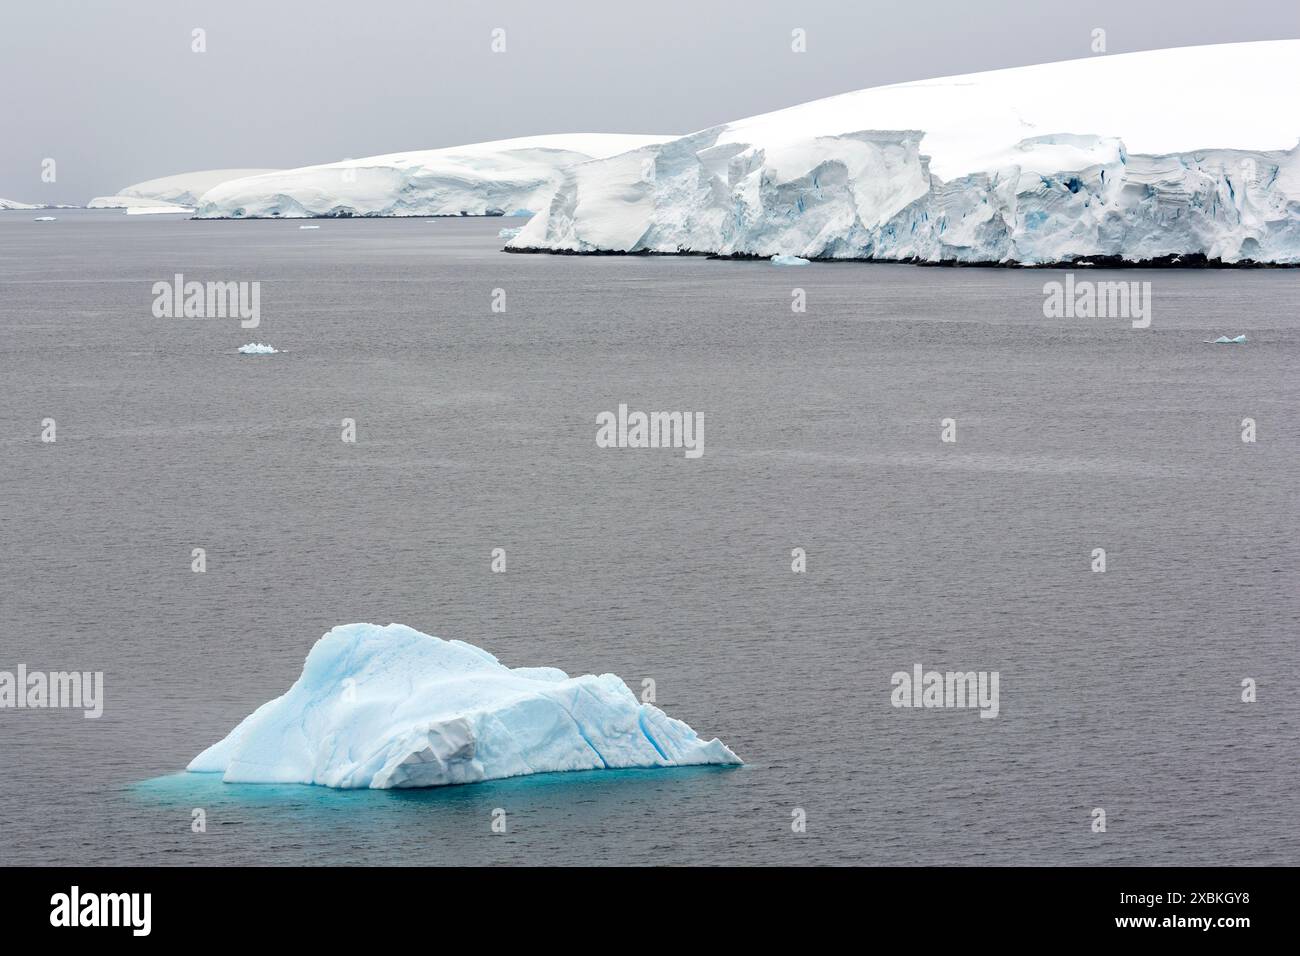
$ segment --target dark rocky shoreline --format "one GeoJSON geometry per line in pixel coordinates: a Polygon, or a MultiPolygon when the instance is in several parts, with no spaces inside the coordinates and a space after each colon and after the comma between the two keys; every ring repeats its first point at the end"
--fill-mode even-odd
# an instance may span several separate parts
{"type": "MultiPolygon", "coordinates": [[[[1024,263],[1013,261],[993,261],[927,260],[916,258],[901,259],[809,257],[810,263],[853,264],[872,263],[905,264],[928,267],[951,267],[1037,269],[1085,268],[1200,269],[1300,269],[1300,263],[1279,263],[1244,260],[1229,262],[1199,253],[1192,253],[1141,260],[1128,260],[1118,256],[1088,256],[1048,263],[1024,263]]],[[[723,261],[769,261],[771,257],[748,253],[720,254],[690,251],[662,252],[649,250],[627,251],[594,250],[583,251],[534,247],[504,247],[503,251],[510,253],[569,256],[672,256],[699,257],[723,261]]]]}

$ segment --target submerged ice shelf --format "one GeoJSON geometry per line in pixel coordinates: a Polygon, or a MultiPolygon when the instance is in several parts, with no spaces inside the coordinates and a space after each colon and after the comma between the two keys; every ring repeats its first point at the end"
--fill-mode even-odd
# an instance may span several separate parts
{"type": "Polygon", "coordinates": [[[381,626],[360,623],[336,627],[318,641],[307,656],[301,676],[285,694],[259,707],[224,738],[192,759],[188,771],[222,773],[224,782],[316,784],[342,788],[420,787],[472,782],[544,772],[614,768],[648,768],[693,765],[737,765],[743,762],[717,738],[705,742],[688,725],[637,699],[621,679],[612,674],[574,677],[552,667],[506,667],[488,652],[466,642],[441,640],[400,624],[381,626]]]}
{"type": "Polygon", "coordinates": [[[944,262],[1046,264],[1097,256],[1119,261],[1300,263],[1300,120],[1283,91],[1300,88],[1300,39],[1170,49],[1090,58],[885,86],[848,93],[725,124],[568,168],[555,195],[506,247],[517,251],[703,253],[715,255],[944,262]]]}

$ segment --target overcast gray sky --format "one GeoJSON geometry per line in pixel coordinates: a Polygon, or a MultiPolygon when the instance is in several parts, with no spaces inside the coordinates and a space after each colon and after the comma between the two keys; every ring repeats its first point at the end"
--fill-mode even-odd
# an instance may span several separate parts
{"type": "MultiPolygon", "coordinates": [[[[1087,56],[1093,28],[1105,28],[1109,54],[1192,44],[1300,37],[1300,3],[1295,0],[1090,0],[1085,5],[1043,0],[829,0],[820,3],[759,0],[507,0],[0,0],[0,196],[29,202],[81,202],[141,180],[193,170],[223,167],[287,167],[381,153],[551,132],[683,132],[837,93],[899,81],[1087,56]],[[41,162],[49,156],[57,162],[57,182],[41,182],[41,162]],[[807,32],[807,53],[790,52],[791,29],[807,32]],[[491,30],[505,28],[507,52],[491,53],[491,30]],[[207,52],[191,52],[191,30],[205,29],[207,52]]],[[[1280,108],[1295,108],[1293,91],[1273,91],[1280,108]]]]}

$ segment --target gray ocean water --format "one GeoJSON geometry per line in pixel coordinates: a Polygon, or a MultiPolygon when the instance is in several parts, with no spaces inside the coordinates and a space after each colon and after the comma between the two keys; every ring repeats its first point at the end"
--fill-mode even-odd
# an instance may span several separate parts
{"type": "Polygon", "coordinates": [[[293,222],[217,222],[59,210],[48,224],[25,212],[0,213],[0,669],[104,671],[106,702],[98,721],[69,710],[0,710],[0,863],[519,864],[1300,864],[1297,476],[1300,271],[1126,271],[1085,277],[1152,282],[1152,328],[1135,331],[1127,319],[1044,319],[1042,286],[1061,272],[845,264],[793,267],[687,258],[522,256],[500,252],[502,220],[331,220],[310,231],[293,222]],[[234,786],[179,770],[251,710],[288,689],[314,640],[336,623],[395,621],[485,647],[506,663],[655,680],[658,706],[741,754],[745,768],[567,773],[424,791],[342,792],[303,786],[234,786]],[[151,286],[179,272],[189,279],[261,282],[261,327],[244,331],[234,319],[155,319],[151,286]],[[706,453],[596,448],[595,415],[619,407],[703,412],[706,453]],[[1001,711],[892,708],[890,675],[920,662],[926,669],[998,671],[1001,711]],[[282,354],[244,358],[234,350],[247,341],[269,342],[282,354]],[[940,442],[941,419],[956,419],[957,443],[940,442]],[[1213,346],[1205,340],[1241,332],[1246,346],[1213,346]],[[341,419],[356,419],[358,442],[340,441],[341,419]],[[495,547],[507,549],[507,573],[489,571],[495,547]],[[492,809],[507,810],[508,832],[491,832],[492,809]],[[207,573],[190,571],[194,547],[206,549],[207,573]],[[794,547],[806,549],[807,573],[791,573],[794,547]],[[44,418],[57,420],[57,442],[39,440],[44,418]],[[806,290],[807,313],[791,312],[793,288],[806,290]],[[1240,440],[1245,417],[1257,420],[1257,442],[1240,440]],[[1091,571],[1093,548],[1107,550],[1106,572],[1091,571]],[[207,832],[191,832],[193,809],[206,811],[207,832]],[[1094,807],[1106,810],[1107,832],[1092,832],[1094,807]],[[1245,678],[1257,682],[1257,702],[1241,701],[1245,678]]]}

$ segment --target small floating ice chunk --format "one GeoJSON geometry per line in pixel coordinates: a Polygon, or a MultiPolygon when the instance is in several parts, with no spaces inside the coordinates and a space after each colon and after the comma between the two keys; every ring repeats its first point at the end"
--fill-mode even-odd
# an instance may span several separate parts
{"type": "Polygon", "coordinates": [[[743,763],[720,739],[702,740],[689,725],[638,699],[620,678],[612,674],[575,676],[551,667],[506,667],[488,652],[463,641],[439,639],[399,624],[380,626],[361,623],[336,627],[317,641],[308,654],[301,675],[287,692],[255,710],[222,739],[192,759],[188,771],[221,773],[226,783],[310,783],[341,788],[423,787],[474,782],[542,772],[743,763]]]}
{"type": "Polygon", "coordinates": [[[797,266],[809,264],[810,260],[802,257],[778,254],[771,257],[771,261],[774,265],[785,266],[797,266]]]}
{"type": "Polygon", "coordinates": [[[1247,339],[1245,334],[1241,334],[1233,338],[1230,338],[1226,336],[1221,336],[1214,340],[1213,340],[1212,344],[1245,344],[1247,339]]]}
{"type": "Polygon", "coordinates": [[[499,231],[498,237],[502,239],[509,240],[515,238],[521,231],[521,227],[516,227],[514,228],[504,228],[499,231]]]}
{"type": "Polygon", "coordinates": [[[33,221],[38,222],[48,222],[57,221],[56,217],[48,216],[44,216],[40,217],[36,217],[33,221]]]}
{"type": "Polygon", "coordinates": [[[298,228],[301,230],[315,230],[320,228],[320,225],[300,225],[298,228]]]}
{"type": "Polygon", "coordinates": [[[249,343],[239,347],[238,352],[245,355],[259,355],[278,354],[278,350],[268,344],[260,343],[249,343]]]}

